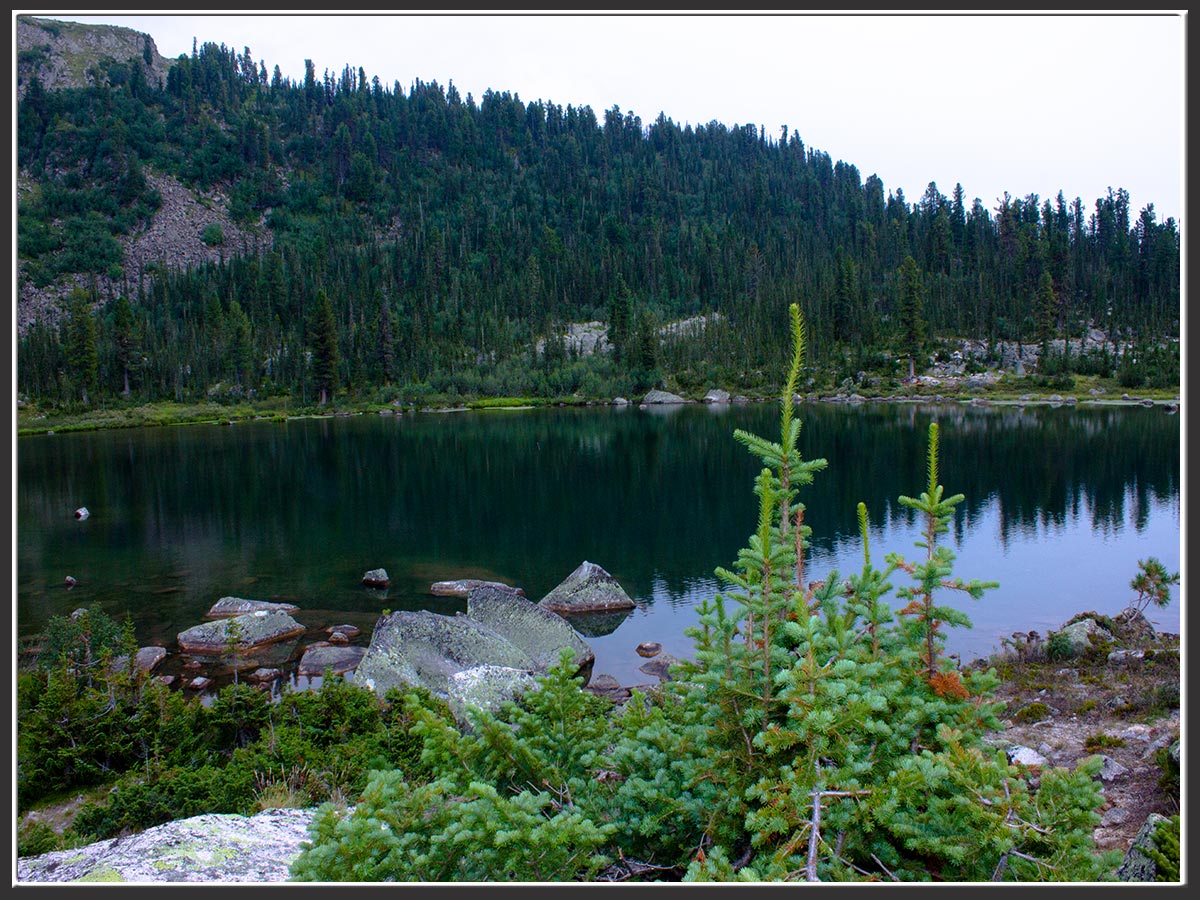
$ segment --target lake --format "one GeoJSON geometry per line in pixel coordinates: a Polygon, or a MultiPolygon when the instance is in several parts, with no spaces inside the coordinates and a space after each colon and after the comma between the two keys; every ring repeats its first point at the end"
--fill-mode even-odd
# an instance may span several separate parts
{"type": "MultiPolygon", "coordinates": [[[[630,685],[653,680],[638,672],[637,643],[656,640],[677,657],[690,656],[697,605],[720,589],[713,569],[731,565],[757,523],[756,460],[732,437],[735,427],[777,438],[778,403],[727,406],[547,408],[260,421],[22,437],[16,442],[16,627],[21,638],[37,635],[50,617],[97,603],[114,618],[132,615],[139,642],[168,646],[221,596],[294,601],[304,625],[357,624],[364,646],[380,611],[424,608],[450,614],[465,610],[465,601],[430,596],[431,582],[461,577],[504,580],[538,600],[587,559],[606,568],[641,606],[608,632],[588,635],[597,657],[595,669],[630,685]],[[393,585],[385,593],[362,587],[362,575],[377,566],[387,569],[393,585]]],[[[967,660],[992,653],[1011,632],[1054,629],[1080,610],[1116,614],[1134,597],[1129,585],[1140,559],[1155,555],[1173,572],[1181,560],[1181,418],[1156,408],[803,403],[799,405],[802,455],[830,462],[801,496],[813,535],[807,571],[812,579],[858,571],[863,565],[855,505],[869,506],[872,560],[879,566],[889,550],[916,559],[919,524],[895,498],[924,490],[928,423],[941,423],[941,480],[949,494],[966,494],[946,540],[957,555],[956,576],[1001,582],[980,601],[944,596],[971,616],[974,629],[951,629],[947,649],[967,660]]],[[[1146,611],[1158,629],[1178,633],[1181,601],[1175,587],[1170,606],[1146,611]]]]}

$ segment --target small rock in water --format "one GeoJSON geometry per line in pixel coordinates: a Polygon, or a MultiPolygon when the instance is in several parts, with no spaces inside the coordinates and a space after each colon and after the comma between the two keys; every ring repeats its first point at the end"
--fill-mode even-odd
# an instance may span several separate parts
{"type": "Polygon", "coordinates": [[[69,589],[73,587],[77,584],[77,580],[72,576],[68,575],[64,580],[65,586],[69,589]]]}
{"type": "Polygon", "coordinates": [[[650,658],[659,654],[663,649],[661,643],[655,642],[643,642],[636,647],[636,651],[638,655],[644,658],[650,658]]]}
{"type": "Polygon", "coordinates": [[[362,579],[363,585],[374,588],[386,588],[390,586],[390,579],[385,569],[381,568],[376,568],[365,573],[362,579]]]}
{"type": "Polygon", "coordinates": [[[356,637],[361,633],[361,629],[356,626],[347,624],[330,626],[326,629],[326,633],[331,636],[336,633],[340,633],[349,639],[356,637]]]}
{"type": "Polygon", "coordinates": [[[85,507],[81,507],[75,510],[74,515],[77,520],[83,520],[88,518],[90,514],[89,510],[85,507]]]}

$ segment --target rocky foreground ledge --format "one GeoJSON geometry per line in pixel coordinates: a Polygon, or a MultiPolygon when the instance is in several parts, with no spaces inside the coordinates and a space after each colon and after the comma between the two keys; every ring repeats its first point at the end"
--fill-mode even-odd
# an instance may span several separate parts
{"type": "Polygon", "coordinates": [[[287,882],[290,865],[299,853],[317,809],[273,809],[250,817],[231,815],[207,814],[163,824],[129,836],[102,841],[77,849],[61,851],[16,860],[18,882],[145,882],[230,884],[287,882]]]}

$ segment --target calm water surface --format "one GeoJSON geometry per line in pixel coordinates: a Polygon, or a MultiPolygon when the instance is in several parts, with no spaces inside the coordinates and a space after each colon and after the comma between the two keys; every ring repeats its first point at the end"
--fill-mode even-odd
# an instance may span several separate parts
{"type": "MultiPolygon", "coordinates": [[[[778,404],[723,407],[510,410],[261,422],[27,437],[17,441],[16,626],[21,637],[37,635],[49,617],[97,603],[117,619],[132,614],[140,643],[171,644],[221,596],[287,600],[302,607],[296,618],[314,629],[345,622],[363,627],[363,645],[382,609],[465,610],[465,602],[431,597],[429,584],[458,576],[505,580],[538,600],[586,559],[606,567],[642,606],[618,623],[590,626],[597,667],[628,684],[647,682],[633,647],[652,639],[677,656],[690,656],[696,605],[720,589],[712,570],[731,565],[756,523],[755,460],[732,436],[735,427],[776,437],[778,404]],[[393,580],[387,593],[361,587],[364,571],[384,566],[393,580]],[[83,505],[92,515],[83,522],[72,516],[83,505]]],[[[948,492],[966,494],[947,540],[958,556],[956,575],[1001,582],[980,601],[945,597],[972,616],[973,630],[951,630],[948,649],[968,659],[993,652],[1011,631],[1055,628],[1080,610],[1116,613],[1127,604],[1138,560],[1154,554],[1174,571],[1180,569],[1180,419],[1157,408],[1013,408],[870,403],[856,406],[800,405],[804,458],[825,457],[830,465],[802,495],[814,534],[808,574],[858,571],[863,563],[854,508],[861,499],[869,506],[873,562],[894,550],[915,559],[919,525],[895,498],[925,488],[926,427],[936,419],[942,429],[941,480],[948,492]]],[[[1168,608],[1149,612],[1159,629],[1179,632],[1180,602],[1177,589],[1168,608]]]]}

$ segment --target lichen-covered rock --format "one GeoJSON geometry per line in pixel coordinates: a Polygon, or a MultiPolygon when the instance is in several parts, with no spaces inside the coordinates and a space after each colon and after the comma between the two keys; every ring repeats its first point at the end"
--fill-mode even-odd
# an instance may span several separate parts
{"type": "Polygon", "coordinates": [[[689,402],[684,398],[675,394],[659,390],[651,390],[643,398],[642,403],[648,405],[671,404],[683,404],[689,402]]]}
{"type": "Polygon", "coordinates": [[[180,649],[185,652],[206,655],[226,653],[230,647],[230,629],[235,628],[237,632],[236,649],[240,652],[284,641],[302,635],[306,629],[284,611],[261,610],[230,618],[224,618],[199,625],[178,634],[177,639],[180,649]]]}
{"type": "Polygon", "coordinates": [[[1091,639],[1093,635],[1102,640],[1111,641],[1114,637],[1109,630],[1100,625],[1093,618],[1086,618],[1066,626],[1057,633],[1065,640],[1070,655],[1075,656],[1082,654],[1091,646],[1091,639]]]}
{"type": "Polygon", "coordinates": [[[206,618],[230,618],[255,612],[268,611],[278,611],[290,614],[298,611],[299,607],[293,604],[246,599],[230,596],[220,598],[206,613],[206,618]]]}
{"type": "Polygon", "coordinates": [[[636,605],[617,581],[600,566],[585,560],[577,569],[540,601],[541,607],[563,614],[634,609],[636,605]]]}
{"type": "Polygon", "coordinates": [[[1147,854],[1147,849],[1156,848],[1153,838],[1154,832],[1158,825],[1168,821],[1167,817],[1152,812],[1139,830],[1116,873],[1117,879],[1121,881],[1150,882],[1156,881],[1157,865],[1147,854]]]}
{"type": "Polygon", "coordinates": [[[538,671],[544,671],[558,663],[563,649],[573,650],[576,665],[582,668],[594,660],[594,652],[563,617],[504,588],[486,584],[472,588],[467,597],[467,616],[503,636],[529,655],[538,671]]]}
{"type": "Polygon", "coordinates": [[[356,671],[356,681],[366,685],[381,696],[393,687],[423,686],[441,696],[447,696],[450,675],[482,665],[496,665],[532,672],[537,667],[529,655],[503,636],[466,616],[447,617],[424,611],[399,611],[381,617],[375,627],[370,644],[356,671]]]}
{"type": "Polygon", "coordinates": [[[491,587],[513,593],[523,598],[525,594],[523,589],[499,582],[474,579],[456,579],[432,583],[430,593],[436,596],[446,596],[460,598],[466,598],[472,589],[483,587],[491,587]]]}
{"type": "Polygon", "coordinates": [[[77,848],[17,860],[17,881],[22,883],[111,881],[128,882],[280,883],[288,880],[290,866],[300,852],[302,842],[309,839],[308,829],[316,809],[279,809],[266,811],[251,817],[209,814],[171,822],[131,835],[120,837],[77,848]]]}
{"type": "Polygon", "coordinates": [[[705,393],[703,400],[705,403],[722,404],[726,404],[730,402],[730,396],[729,392],[722,389],[712,389],[705,393]]]}
{"type": "Polygon", "coordinates": [[[517,699],[526,691],[536,687],[536,679],[528,671],[501,666],[481,665],[452,674],[447,680],[447,694],[448,704],[455,719],[461,726],[468,723],[466,711],[469,707],[483,709],[493,713],[499,711],[504,702],[517,699]]]}
{"type": "Polygon", "coordinates": [[[298,674],[309,677],[323,675],[327,668],[335,675],[341,675],[356,669],[366,652],[366,648],[351,646],[341,646],[327,645],[319,647],[309,647],[302,656],[297,668],[298,674]]]}

